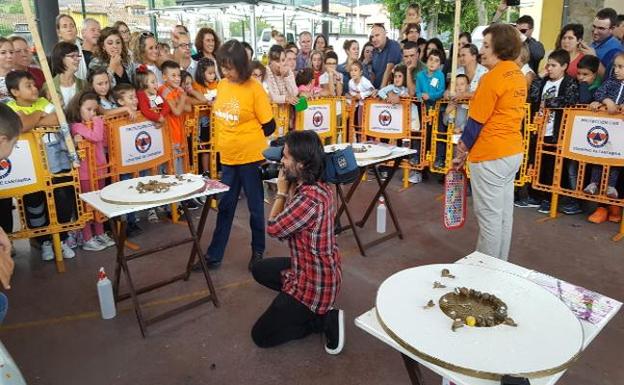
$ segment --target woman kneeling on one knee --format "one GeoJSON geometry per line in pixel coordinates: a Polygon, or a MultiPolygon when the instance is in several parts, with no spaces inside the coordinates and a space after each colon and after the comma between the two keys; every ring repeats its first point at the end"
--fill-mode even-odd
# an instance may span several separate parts
{"type": "Polygon", "coordinates": [[[264,152],[266,159],[283,162],[278,179],[278,192],[268,220],[267,235],[288,241],[291,256],[287,258],[268,258],[254,262],[252,269],[254,279],[261,284],[279,293],[265,312],[256,322],[251,332],[254,342],[260,347],[271,347],[315,333],[324,333],[326,338],[325,349],[329,354],[339,354],[344,345],[344,312],[333,307],[341,282],[341,263],[334,232],[335,205],[331,187],[320,180],[323,172],[323,146],[317,134],[312,131],[292,131],[286,136],[285,147],[271,147],[264,152]]]}
{"type": "Polygon", "coordinates": [[[478,220],[479,232],[476,250],[497,258],[507,260],[511,241],[513,216],[514,178],[521,164],[523,148],[521,132],[521,125],[527,93],[526,82],[520,69],[514,61],[520,53],[522,43],[518,32],[512,25],[496,24],[487,28],[483,33],[484,39],[481,51],[482,64],[490,70],[482,76],[469,107],[469,118],[458,146],[458,153],[453,162],[456,169],[461,169],[467,159],[470,172],[475,214],[478,220]]]}

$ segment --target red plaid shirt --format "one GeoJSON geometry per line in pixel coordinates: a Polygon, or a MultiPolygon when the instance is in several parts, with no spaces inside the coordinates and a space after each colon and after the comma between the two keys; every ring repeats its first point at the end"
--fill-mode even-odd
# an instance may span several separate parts
{"type": "Polygon", "coordinates": [[[315,185],[302,185],[298,187],[293,198],[276,218],[268,221],[267,233],[271,236],[283,240],[287,239],[291,252],[291,265],[290,269],[282,271],[282,291],[292,296],[318,314],[324,314],[328,312],[336,299],[341,282],[341,263],[334,232],[334,225],[335,207],[331,187],[323,182],[315,185]]]}

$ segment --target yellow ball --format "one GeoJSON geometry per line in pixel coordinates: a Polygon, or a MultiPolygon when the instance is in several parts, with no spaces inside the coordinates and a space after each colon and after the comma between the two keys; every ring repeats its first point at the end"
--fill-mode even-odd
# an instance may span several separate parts
{"type": "Polygon", "coordinates": [[[465,320],[466,325],[469,326],[475,326],[476,324],[476,318],[472,316],[467,316],[465,320]]]}

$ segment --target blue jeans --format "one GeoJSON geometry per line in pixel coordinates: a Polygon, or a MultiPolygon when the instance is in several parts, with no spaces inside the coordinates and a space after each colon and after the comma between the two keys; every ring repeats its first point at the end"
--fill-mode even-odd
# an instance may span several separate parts
{"type": "Polygon", "coordinates": [[[240,165],[230,166],[222,165],[222,182],[229,186],[229,190],[220,198],[216,225],[211,243],[207,251],[206,258],[210,263],[221,262],[227,245],[241,189],[244,190],[250,214],[250,225],[252,233],[252,240],[251,244],[252,252],[263,253],[265,249],[264,195],[260,171],[258,162],[240,165]]]}
{"type": "Polygon", "coordinates": [[[3,322],[8,310],[8,300],[7,296],[3,293],[0,292],[0,324],[1,326],[3,322]]]}

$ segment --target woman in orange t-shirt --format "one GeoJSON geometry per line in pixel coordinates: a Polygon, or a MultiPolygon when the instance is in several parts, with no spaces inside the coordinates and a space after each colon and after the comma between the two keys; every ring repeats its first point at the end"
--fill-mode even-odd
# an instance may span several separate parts
{"type": "Polygon", "coordinates": [[[513,217],[514,179],[522,161],[523,146],[522,142],[521,127],[527,93],[527,85],[521,70],[514,61],[520,53],[522,44],[519,33],[513,26],[502,24],[496,24],[489,27],[483,32],[484,38],[481,50],[482,65],[488,68],[489,72],[482,76],[469,107],[469,118],[457,148],[457,155],[453,162],[456,169],[462,168],[467,159],[470,170],[475,214],[479,224],[479,234],[476,250],[497,258],[507,260],[511,241],[513,217]]]}
{"type": "Polygon", "coordinates": [[[224,74],[218,85],[216,97],[212,109],[212,116],[216,139],[216,148],[220,155],[222,166],[222,182],[229,186],[229,190],[220,198],[217,220],[212,240],[205,257],[210,268],[216,268],[220,265],[224,255],[241,189],[244,190],[250,215],[250,225],[252,234],[251,249],[251,258],[248,266],[250,270],[254,262],[262,258],[265,248],[264,193],[259,165],[264,159],[262,152],[267,146],[267,137],[275,131],[275,123],[269,98],[260,83],[251,77],[252,70],[245,49],[241,43],[231,39],[220,47],[217,53],[217,64],[224,74]]]}

